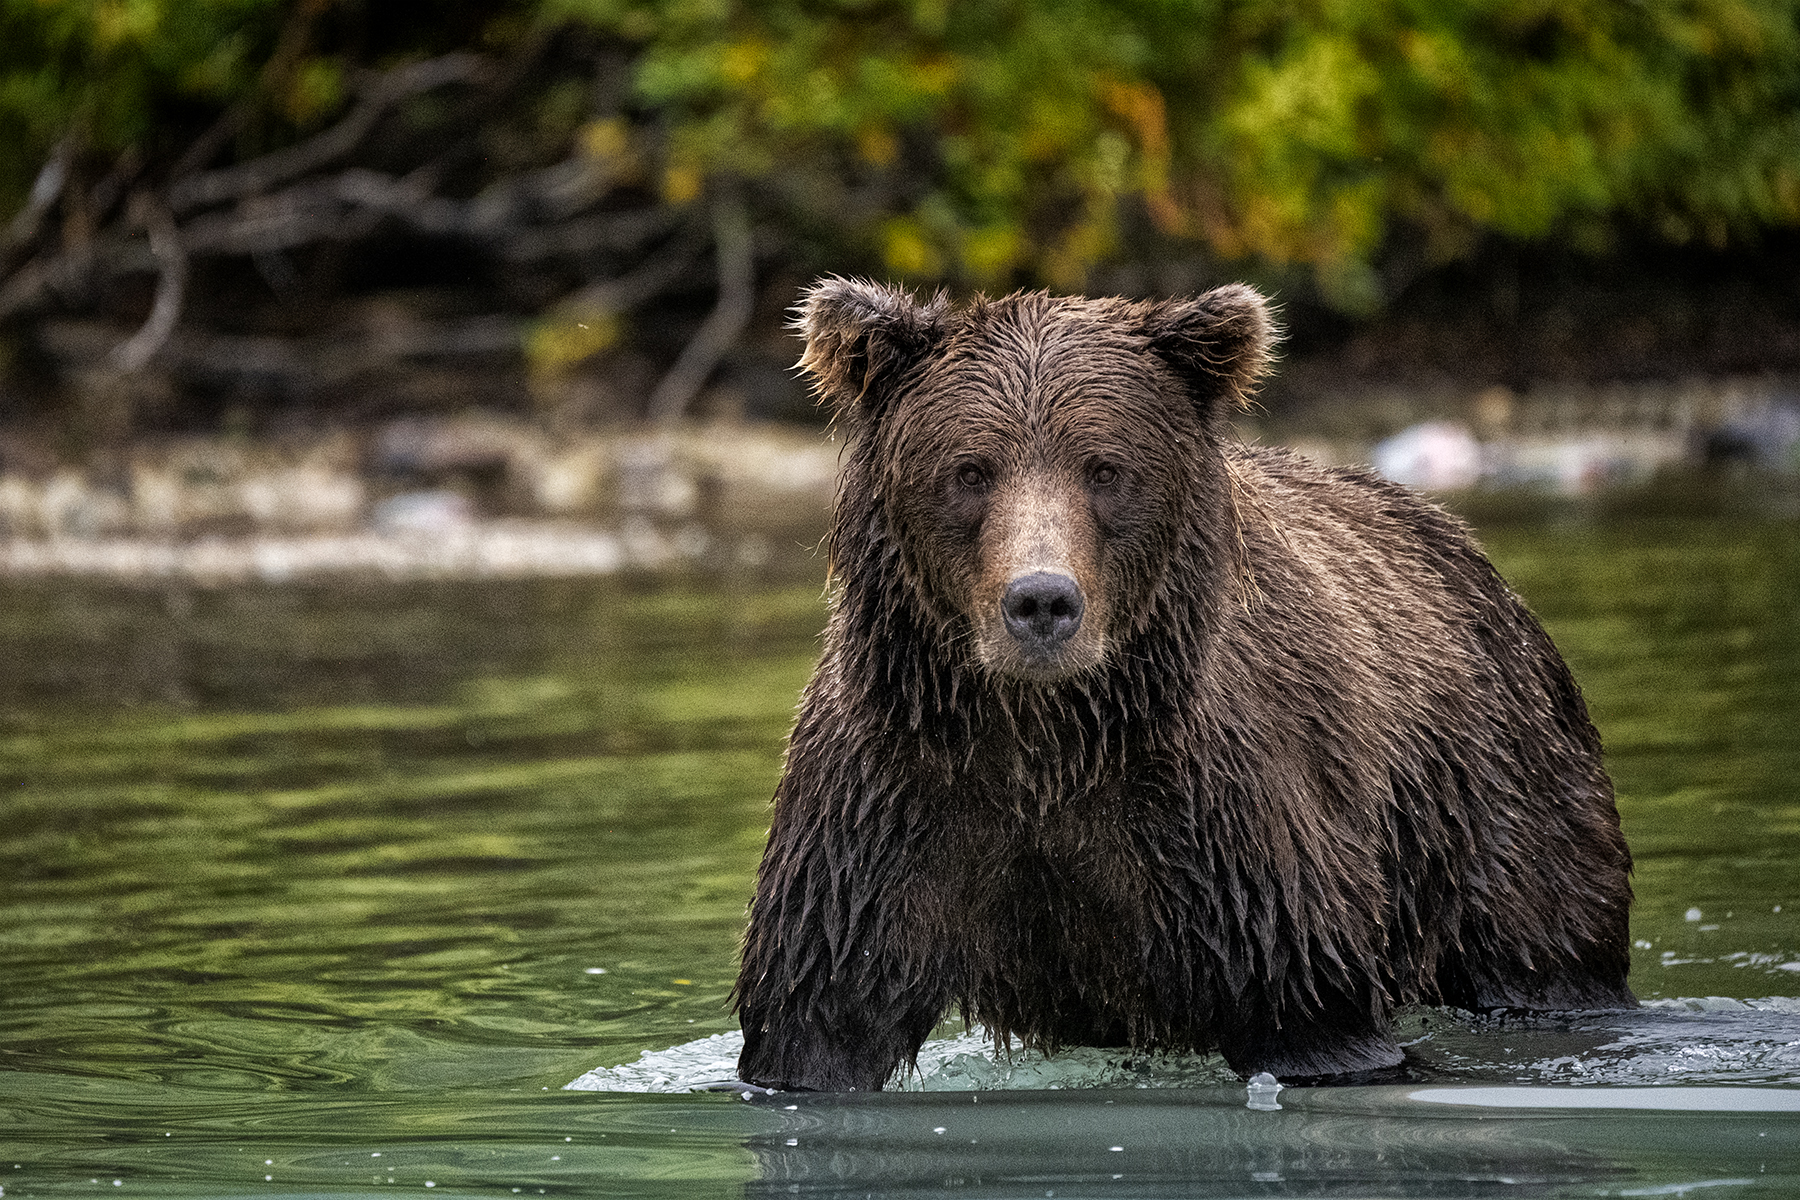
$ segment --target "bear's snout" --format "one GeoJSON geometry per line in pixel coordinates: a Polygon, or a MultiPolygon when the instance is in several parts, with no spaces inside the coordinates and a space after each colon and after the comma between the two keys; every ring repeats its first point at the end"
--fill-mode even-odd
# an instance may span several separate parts
{"type": "Polygon", "coordinates": [[[1035,466],[1014,471],[989,501],[979,546],[979,581],[965,596],[979,662],[997,675],[1040,684],[1053,683],[1095,669],[1104,660],[1109,603],[1104,575],[1097,567],[1099,534],[1082,488],[1065,473],[1035,466]]]}
{"type": "Polygon", "coordinates": [[[1001,602],[1006,629],[1030,657],[1047,657],[1079,630],[1086,604],[1077,581],[1066,574],[1038,571],[1015,578],[1008,586],[1001,602]]]}

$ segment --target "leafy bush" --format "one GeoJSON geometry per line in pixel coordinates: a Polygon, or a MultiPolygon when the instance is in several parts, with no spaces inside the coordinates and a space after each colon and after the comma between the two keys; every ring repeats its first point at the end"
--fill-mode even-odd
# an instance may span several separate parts
{"type": "MultiPolygon", "coordinates": [[[[0,0],[0,200],[10,209],[22,201],[35,173],[57,146],[115,156],[131,148],[146,157],[180,151],[179,135],[231,102],[254,82],[273,45],[286,5],[279,0],[212,0],[206,3],[128,0],[0,0]]],[[[334,106],[338,97],[324,93],[314,80],[315,110],[334,106]]]]}
{"type": "Polygon", "coordinates": [[[1220,255],[1314,264],[1327,293],[1345,308],[1367,308],[1378,300],[1369,264],[1399,222],[1419,230],[1436,258],[1459,256],[1484,232],[1531,239],[1557,233],[1600,246],[1620,222],[1648,225],[1672,241],[1714,241],[1800,221],[1800,6],[1792,0],[1572,0],[1360,0],[1356,3],[1178,0],[913,1],[546,0],[546,12],[586,21],[637,44],[637,96],[671,123],[664,189],[679,200],[715,170],[776,179],[813,222],[861,237],[889,272],[990,282],[1020,276],[1072,287],[1118,246],[1121,209],[1129,204],[1165,234],[1200,240],[1220,255]]]}
{"type": "Polygon", "coordinates": [[[631,122],[597,111],[585,127],[567,78],[540,81],[534,101],[564,138],[626,138],[664,204],[683,207],[724,176],[746,179],[797,236],[857,253],[868,267],[912,279],[1000,285],[1029,280],[1075,289],[1138,228],[1230,258],[1310,265],[1327,297],[1347,311],[1370,310],[1383,299],[1373,264],[1400,228],[1441,261],[1462,255],[1483,236],[1562,237],[1599,248],[1623,224],[1717,244],[1800,222],[1800,0],[1316,0],[965,0],[518,0],[431,6],[316,0],[0,0],[0,211],[18,211],[42,165],[57,155],[155,179],[236,105],[217,159],[244,158],[297,139],[343,113],[356,70],[444,52],[459,39],[502,51],[565,22],[623,49],[631,122]]]}

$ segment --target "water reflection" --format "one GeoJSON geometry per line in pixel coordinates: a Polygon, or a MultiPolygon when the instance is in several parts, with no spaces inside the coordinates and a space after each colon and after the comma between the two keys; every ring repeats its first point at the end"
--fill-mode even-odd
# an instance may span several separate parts
{"type": "MultiPolygon", "coordinates": [[[[403,1187],[488,1194],[700,1195],[781,1194],[1538,1195],[1794,1193],[1799,1159],[1791,1113],[1599,1113],[1443,1105],[1380,1089],[1284,1090],[1278,1112],[1253,1112],[1205,1059],[1179,1068],[1173,1089],[1138,1090],[1168,1064],[1089,1064],[1115,1091],[936,1093],[746,1104],[731,1096],[588,1095],[560,1090],[581,1073],[733,1030],[725,999],[784,732],[817,647],[820,584],[658,587],[615,581],[157,592],[0,583],[0,1120],[6,1195],[125,1194],[365,1193],[403,1187]]],[[[1487,526],[1483,538],[1572,658],[1608,744],[1638,867],[1633,985],[1662,1010],[1527,1028],[1416,1016],[1406,1034],[1422,1087],[1585,1083],[1798,1087],[1800,910],[1800,534],[1792,522],[1640,520],[1487,526]]],[[[1027,1075],[963,1061],[958,1085],[1026,1086],[1027,1075]]]]}
{"type": "Polygon", "coordinates": [[[1710,1116],[1701,1099],[1687,1112],[1645,1111],[1574,1115],[1546,1103],[1528,1107],[1485,1104],[1460,1095],[1457,1104],[1434,1103],[1402,1088],[1290,1089],[1277,1113],[1246,1109],[1241,1088],[1197,1091],[831,1098],[790,1101],[780,1128],[750,1138],[759,1176],[745,1195],[876,1196],[984,1195],[995,1196],[1427,1196],[1456,1197],[1674,1194],[1731,1179],[1732,1195],[1785,1196],[1800,1182],[1800,1115],[1791,1107],[1738,1118],[1710,1116]]]}

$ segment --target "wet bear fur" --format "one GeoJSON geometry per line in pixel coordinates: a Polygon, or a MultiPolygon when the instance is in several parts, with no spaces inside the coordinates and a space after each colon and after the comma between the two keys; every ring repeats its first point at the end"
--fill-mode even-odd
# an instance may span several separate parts
{"type": "Polygon", "coordinates": [[[1390,1021],[1398,1005],[1562,1011],[1627,1007],[1629,862],[1598,740],[1575,681],[1548,637],[1452,515],[1372,475],[1234,441],[1227,422],[1268,366],[1274,328],[1262,297],[1242,286],[1163,303],[1019,295],[957,307],[868,283],[832,278],[813,287],[799,308],[805,368],[850,434],[829,543],[834,593],[822,660],[802,697],[752,905],[735,1000],[744,1031],[740,1078],[777,1089],[878,1090],[949,1010],[1045,1052],[1072,1044],[1220,1052],[1235,1070],[1295,1079],[1379,1072],[1401,1062],[1390,1021]],[[1060,614],[1015,601],[1047,578],[1060,614]]]}

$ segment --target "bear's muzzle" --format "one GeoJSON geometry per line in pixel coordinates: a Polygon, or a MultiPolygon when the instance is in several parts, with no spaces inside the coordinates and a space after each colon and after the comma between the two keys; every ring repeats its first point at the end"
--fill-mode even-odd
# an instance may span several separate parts
{"type": "Polygon", "coordinates": [[[1003,619],[1007,630],[1027,656],[1034,659],[1051,659],[1057,655],[1061,646],[1080,629],[1086,604],[1080,587],[1075,579],[1066,574],[1043,571],[1035,571],[1012,579],[1002,598],[1003,619]]]}

